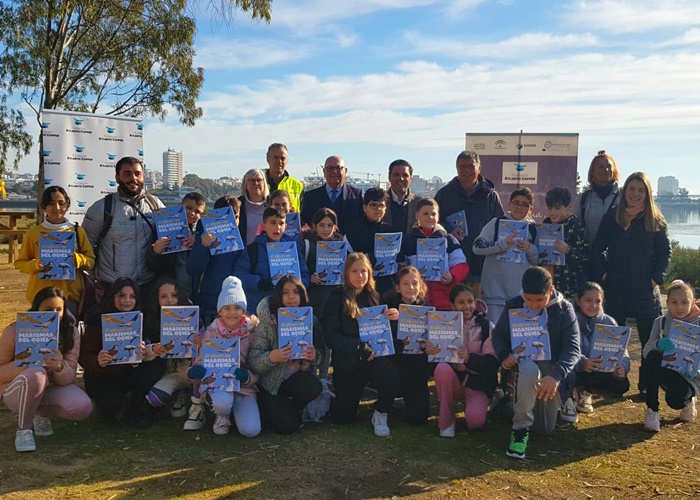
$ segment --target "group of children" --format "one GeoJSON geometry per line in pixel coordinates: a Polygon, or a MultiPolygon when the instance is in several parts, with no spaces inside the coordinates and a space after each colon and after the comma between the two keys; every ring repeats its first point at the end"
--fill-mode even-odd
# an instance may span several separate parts
{"type": "MultiPolygon", "coordinates": [[[[533,238],[499,240],[495,235],[499,217],[489,222],[474,242],[474,253],[486,256],[480,297],[463,282],[470,269],[457,240],[440,223],[439,205],[429,197],[418,202],[415,227],[404,239],[399,256],[400,270],[380,283],[374,279],[372,261],[374,234],[385,232],[382,219],[388,200],[387,192],[377,188],[364,192],[364,219],[344,237],[338,233],[338,217],[331,209],[319,209],[297,250],[301,276],[286,275],[273,284],[267,257],[268,243],[286,241],[286,215],[292,204],[284,190],[271,193],[258,236],[244,250],[212,256],[208,250],[215,237],[199,230],[185,266],[193,287],[184,291],[181,279],[161,279],[143,301],[138,285],[128,278],[119,278],[85,318],[85,332],[79,336],[75,314],[66,311],[69,295],[49,282],[32,297],[32,310],[57,310],[62,316],[58,351],[45,357],[44,367],[21,368],[14,364],[15,325],[7,326],[0,339],[0,393],[5,404],[20,416],[15,444],[18,451],[35,450],[34,435],[51,435],[50,416],[78,420],[88,417],[93,399],[98,418],[107,423],[122,419],[138,427],[148,426],[159,409],[169,406],[172,416],[186,417],[184,430],[200,430],[205,423],[207,404],[215,416],[213,432],[227,435],[233,422],[241,435],[254,438],[265,426],[285,435],[301,428],[304,409],[328,391],[330,363],[334,394],[330,406],[330,420],[340,424],[355,422],[363,391],[368,384],[378,393],[371,419],[376,436],[390,436],[389,419],[396,398],[403,397],[406,420],[419,425],[429,420],[429,380],[432,375],[440,405],[438,424],[441,437],[455,436],[455,400],[464,400],[467,429],[483,427],[490,404],[511,384],[513,422],[507,455],[524,459],[530,432],[552,433],[557,416],[573,422],[577,412],[592,412],[592,395],[601,391],[620,395],[628,390],[629,356],[611,373],[597,372],[601,360],[589,358],[594,325],[616,323],[603,313],[603,289],[597,284],[583,281],[582,227],[571,211],[571,195],[559,187],[546,195],[550,222],[564,224],[564,241],[556,247],[567,256],[566,266],[547,269],[537,266],[538,252],[533,238]],[[202,327],[193,344],[236,337],[240,344],[240,367],[232,374],[241,386],[235,393],[200,391],[207,374],[200,357],[194,360],[165,360],[160,338],[160,307],[191,303],[199,304],[202,327]],[[404,353],[404,342],[396,337],[399,305],[433,305],[438,310],[461,311],[463,320],[462,346],[457,352],[460,363],[428,363],[428,356],[437,350],[428,340],[421,355],[404,353]],[[102,345],[101,314],[144,310],[142,364],[111,365],[113,354],[102,345]],[[536,312],[546,310],[552,361],[515,359],[510,339],[509,310],[526,307],[536,312]],[[314,306],[313,341],[304,349],[301,360],[290,360],[290,348],[278,346],[277,313],[281,307],[314,306]],[[377,357],[359,335],[360,308],[385,304],[394,340],[395,355],[377,357]],[[346,239],[354,251],[347,255],[341,286],[323,286],[315,262],[316,243],[346,239]],[[417,241],[422,238],[446,238],[448,269],[437,281],[425,282],[415,265],[417,241]],[[504,262],[496,257],[514,245],[527,256],[524,263],[504,262]],[[78,361],[83,368],[85,393],[73,385],[78,361]]],[[[659,431],[658,387],[665,388],[668,405],[681,410],[681,420],[690,421],[695,417],[695,395],[700,387],[697,377],[688,378],[661,366],[663,352],[674,348],[666,333],[673,318],[698,324],[700,317],[691,286],[674,282],[668,293],[669,314],[657,320],[644,352],[651,372],[646,392],[647,404],[646,429],[659,431]]],[[[533,208],[533,193],[524,187],[512,192],[507,219],[528,220],[533,208]]],[[[61,192],[63,213],[48,208],[57,196],[55,190],[44,205],[49,223],[73,231],[64,216],[70,200],[61,192]]],[[[238,220],[239,201],[225,196],[214,207],[231,206],[238,220]]],[[[194,225],[204,208],[188,209],[188,221],[194,225]]],[[[182,203],[196,206],[198,199],[189,195],[182,203]]],[[[27,249],[27,260],[39,260],[27,249]]]]}

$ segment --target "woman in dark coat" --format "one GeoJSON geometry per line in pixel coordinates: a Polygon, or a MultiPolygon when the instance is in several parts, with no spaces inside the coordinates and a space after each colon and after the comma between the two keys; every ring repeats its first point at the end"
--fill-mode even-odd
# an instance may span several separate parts
{"type": "MultiPolygon", "coordinates": [[[[620,194],[620,203],[615,211],[604,215],[592,248],[592,259],[596,280],[602,284],[605,290],[605,311],[616,320],[619,325],[625,325],[628,317],[636,318],[638,334],[642,346],[646,344],[655,318],[662,314],[659,285],[663,282],[669,265],[671,252],[666,221],[653,200],[651,183],[647,175],[636,171],[627,178],[620,194]]],[[[638,387],[643,390],[646,370],[642,362],[638,387]]]]}

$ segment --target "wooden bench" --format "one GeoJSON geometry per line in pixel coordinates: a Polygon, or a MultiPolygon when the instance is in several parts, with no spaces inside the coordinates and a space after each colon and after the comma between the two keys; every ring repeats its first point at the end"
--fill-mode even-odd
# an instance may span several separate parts
{"type": "Polygon", "coordinates": [[[17,259],[19,251],[20,245],[20,239],[27,233],[27,229],[0,229],[0,236],[7,236],[8,240],[8,263],[13,263],[17,259]]]}

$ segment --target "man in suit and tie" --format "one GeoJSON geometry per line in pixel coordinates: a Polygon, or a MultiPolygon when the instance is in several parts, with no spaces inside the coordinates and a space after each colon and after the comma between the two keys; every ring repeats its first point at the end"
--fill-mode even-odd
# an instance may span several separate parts
{"type": "Polygon", "coordinates": [[[335,211],[339,220],[339,230],[343,235],[351,224],[361,219],[363,215],[362,204],[362,191],[345,183],[347,171],[344,160],[339,156],[331,156],[326,159],[323,169],[326,182],[323,186],[304,192],[301,216],[303,224],[310,224],[315,213],[322,208],[329,208],[335,211]]]}

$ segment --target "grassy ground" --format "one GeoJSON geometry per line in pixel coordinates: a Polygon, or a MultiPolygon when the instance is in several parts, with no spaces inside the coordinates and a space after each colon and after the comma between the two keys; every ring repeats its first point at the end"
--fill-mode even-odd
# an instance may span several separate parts
{"type": "MultiPolygon", "coordinates": [[[[455,439],[438,438],[436,417],[425,426],[415,427],[390,417],[392,438],[380,439],[372,436],[369,400],[361,409],[360,423],[354,425],[308,424],[299,435],[284,437],[265,432],[256,439],[245,439],[237,435],[214,436],[210,423],[200,432],[185,433],[181,430],[182,420],[164,417],[150,430],[102,427],[93,418],[81,423],[54,421],[55,436],[37,439],[38,452],[20,454],[13,451],[15,420],[8,411],[0,409],[0,495],[4,498],[81,498],[183,498],[348,499],[371,498],[648,498],[662,496],[666,498],[700,497],[700,436],[698,423],[679,423],[677,413],[662,405],[662,431],[655,436],[642,430],[644,405],[632,390],[633,398],[596,400],[596,412],[581,416],[578,424],[561,426],[551,437],[532,436],[526,462],[504,457],[509,431],[508,423],[493,416],[484,430],[467,432],[461,421],[455,439]]],[[[17,310],[26,309],[24,294],[26,279],[6,264],[0,264],[0,325],[12,321],[17,310]]],[[[633,360],[639,358],[639,345],[632,345],[633,360]]]]}

